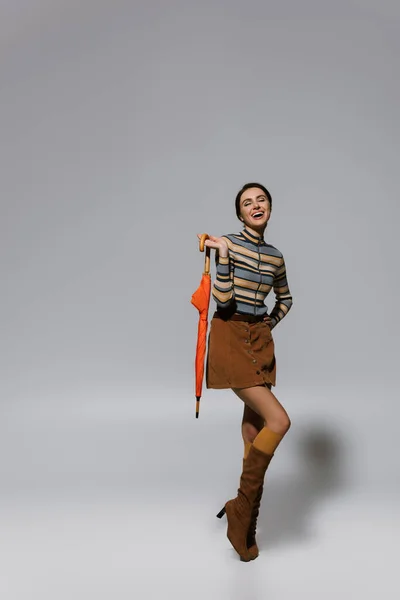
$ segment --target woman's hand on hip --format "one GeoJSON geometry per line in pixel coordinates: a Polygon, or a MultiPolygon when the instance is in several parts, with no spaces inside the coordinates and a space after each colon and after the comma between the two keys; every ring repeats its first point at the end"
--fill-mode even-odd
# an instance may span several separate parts
{"type": "Polygon", "coordinates": [[[269,327],[271,329],[272,324],[272,320],[270,316],[269,315],[265,315],[263,319],[264,321],[269,327]]]}
{"type": "MultiPolygon", "coordinates": [[[[222,257],[228,257],[228,246],[226,241],[221,237],[210,236],[208,237],[210,238],[205,240],[204,244],[205,246],[219,251],[219,255],[222,257]]],[[[201,234],[197,234],[198,238],[201,239],[201,234]]]]}

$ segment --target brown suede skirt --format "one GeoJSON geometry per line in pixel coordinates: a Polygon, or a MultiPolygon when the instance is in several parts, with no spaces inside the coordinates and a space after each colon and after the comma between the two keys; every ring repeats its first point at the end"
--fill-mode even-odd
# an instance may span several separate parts
{"type": "Polygon", "coordinates": [[[260,385],[276,386],[276,366],[273,337],[269,326],[262,320],[250,316],[248,320],[242,320],[246,315],[234,315],[227,319],[221,318],[216,312],[211,320],[208,344],[208,350],[206,366],[206,386],[213,389],[244,388],[260,385]]]}

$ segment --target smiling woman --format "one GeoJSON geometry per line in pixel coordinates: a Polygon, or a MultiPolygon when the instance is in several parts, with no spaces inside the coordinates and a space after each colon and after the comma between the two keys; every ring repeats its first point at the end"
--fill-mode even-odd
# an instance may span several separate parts
{"type": "Polygon", "coordinates": [[[246,214],[246,212],[251,214],[253,207],[253,203],[257,201],[261,204],[261,213],[265,214],[265,203],[268,202],[268,216],[263,224],[265,229],[265,227],[269,219],[270,213],[272,209],[272,198],[268,190],[260,184],[254,183],[248,183],[239,191],[236,197],[235,204],[237,217],[241,220],[243,220],[243,213],[246,214]]]}
{"type": "Polygon", "coordinates": [[[238,193],[235,201],[236,213],[245,228],[239,233],[218,237],[210,236],[205,245],[216,250],[217,272],[211,293],[218,307],[211,321],[208,348],[206,380],[207,388],[222,389],[230,388],[244,403],[242,434],[244,445],[243,469],[237,498],[228,501],[217,517],[221,517],[226,513],[228,521],[228,538],[242,560],[247,562],[259,556],[255,538],[256,526],[263,489],[264,474],[278,445],[290,427],[290,420],[285,410],[270,389],[276,384],[276,363],[272,330],[287,314],[293,303],[287,280],[284,257],[279,250],[264,240],[264,233],[271,215],[272,197],[263,185],[256,183],[247,183],[238,193]],[[264,301],[273,287],[276,298],[275,305],[270,315],[264,301]]]}

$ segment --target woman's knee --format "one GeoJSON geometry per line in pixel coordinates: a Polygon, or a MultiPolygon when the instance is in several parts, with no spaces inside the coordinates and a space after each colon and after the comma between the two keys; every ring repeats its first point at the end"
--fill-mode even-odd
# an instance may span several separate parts
{"type": "MultiPolygon", "coordinates": [[[[238,389],[232,389],[251,410],[250,415],[257,415],[260,423],[260,427],[258,427],[258,422],[244,416],[243,423],[251,423],[256,426],[257,433],[261,430],[264,424],[274,431],[283,435],[290,429],[291,422],[286,411],[271,390],[261,386],[256,386],[252,388],[238,389]]],[[[254,430],[251,434],[254,435],[254,430]]]]}
{"type": "Polygon", "coordinates": [[[271,429],[277,433],[284,435],[287,433],[291,426],[291,421],[287,413],[282,413],[281,415],[277,415],[272,419],[267,422],[267,426],[271,429]]]}

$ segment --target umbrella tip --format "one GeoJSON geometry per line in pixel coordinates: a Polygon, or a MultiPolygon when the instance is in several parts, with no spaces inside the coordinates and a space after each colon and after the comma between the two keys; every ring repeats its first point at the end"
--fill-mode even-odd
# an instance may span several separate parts
{"type": "Polygon", "coordinates": [[[199,405],[201,396],[196,396],[196,418],[200,417],[199,416],[199,405]]]}

